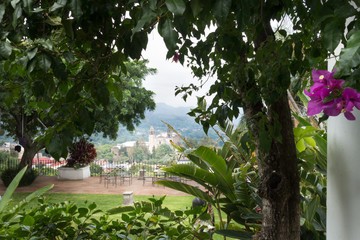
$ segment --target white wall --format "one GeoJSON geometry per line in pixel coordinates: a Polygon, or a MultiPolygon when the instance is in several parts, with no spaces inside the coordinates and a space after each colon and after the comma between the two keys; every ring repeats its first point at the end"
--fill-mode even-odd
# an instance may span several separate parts
{"type": "Polygon", "coordinates": [[[353,112],[357,120],[353,121],[348,120],[342,115],[335,117],[330,117],[328,121],[328,164],[327,168],[328,172],[327,197],[327,240],[351,240],[360,239],[360,229],[359,225],[360,221],[360,112],[356,109],[353,112]]]}

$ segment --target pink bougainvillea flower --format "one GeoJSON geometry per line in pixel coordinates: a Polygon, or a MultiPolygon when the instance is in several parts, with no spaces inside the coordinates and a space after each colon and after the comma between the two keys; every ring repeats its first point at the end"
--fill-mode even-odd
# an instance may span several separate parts
{"type": "Polygon", "coordinates": [[[331,105],[324,109],[324,113],[329,116],[337,116],[343,111],[345,104],[345,102],[343,98],[341,97],[333,100],[334,102],[335,103],[331,105]]]}
{"type": "Polygon", "coordinates": [[[330,79],[328,82],[328,86],[330,90],[332,90],[341,89],[343,84],[345,81],[346,80],[338,79],[330,79]]]}
{"type": "Polygon", "coordinates": [[[179,55],[176,51],[174,54],[173,60],[174,62],[178,62],[179,58],[179,55]]]}
{"type": "Polygon", "coordinates": [[[348,111],[352,111],[354,106],[358,109],[360,110],[360,95],[355,89],[347,88],[343,90],[342,97],[346,100],[345,110],[348,111]]]}
{"type": "Polygon", "coordinates": [[[338,79],[334,79],[333,76],[337,69],[334,69],[333,73],[325,70],[317,70],[313,69],[312,72],[312,78],[314,82],[313,86],[310,87],[310,92],[313,93],[317,91],[322,88],[326,87],[332,89],[332,90],[337,89],[341,89],[344,82],[344,80],[338,79]]]}
{"type": "Polygon", "coordinates": [[[308,115],[310,116],[315,115],[319,113],[325,108],[331,107],[334,103],[333,101],[327,102],[328,103],[323,103],[324,98],[325,98],[330,95],[331,90],[330,90],[326,88],[322,88],[314,93],[309,92],[305,90],[304,91],[305,94],[310,97],[311,100],[308,103],[308,115]]]}
{"type": "Polygon", "coordinates": [[[310,100],[308,104],[308,115],[311,116],[320,113],[325,108],[327,108],[333,105],[335,103],[332,101],[325,103],[323,103],[324,99],[325,98],[330,95],[330,90],[326,88],[323,88],[312,94],[309,92],[305,90],[304,91],[305,94],[310,97],[310,100]]]}

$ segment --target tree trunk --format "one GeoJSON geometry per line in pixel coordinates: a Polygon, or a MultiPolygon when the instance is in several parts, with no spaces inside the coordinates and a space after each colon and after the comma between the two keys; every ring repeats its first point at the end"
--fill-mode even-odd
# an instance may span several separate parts
{"type": "Polygon", "coordinates": [[[253,239],[260,240],[295,240],[300,239],[300,195],[298,166],[298,162],[296,154],[296,148],[293,133],[293,124],[291,118],[290,110],[286,96],[284,96],[271,107],[269,117],[270,125],[279,120],[281,127],[281,142],[274,139],[269,153],[259,153],[260,158],[258,162],[259,166],[260,180],[259,193],[262,198],[263,204],[263,216],[262,229],[260,233],[255,235],[253,239]],[[278,117],[276,121],[274,118],[275,113],[278,117]]]}
{"type": "Polygon", "coordinates": [[[35,144],[31,144],[30,146],[25,146],[24,148],[24,152],[22,156],[21,161],[19,165],[20,170],[21,169],[26,166],[28,166],[28,169],[31,169],[34,156],[35,156],[38,150],[35,144]]]}

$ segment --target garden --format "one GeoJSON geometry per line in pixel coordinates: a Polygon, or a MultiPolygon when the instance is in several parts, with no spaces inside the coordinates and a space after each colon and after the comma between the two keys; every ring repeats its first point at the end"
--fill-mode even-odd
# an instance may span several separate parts
{"type": "MultiPolygon", "coordinates": [[[[354,137],[359,131],[360,86],[359,75],[360,58],[359,1],[335,0],[292,1],[176,0],[132,0],[124,1],[68,0],[38,1],[5,0],[0,5],[0,131],[17,140],[24,150],[19,166],[11,175],[8,187],[0,202],[1,237],[7,239],[186,239],[236,238],[245,240],[354,239],[358,236],[355,217],[357,210],[355,199],[360,199],[356,191],[350,191],[350,183],[360,184],[357,178],[357,141],[354,137]],[[169,123],[164,123],[183,140],[183,144],[172,144],[179,154],[188,158],[193,164],[173,165],[163,168],[167,173],[197,182],[198,188],[183,182],[160,180],[157,184],[182,191],[200,199],[200,206],[187,209],[169,209],[164,204],[166,197],[153,197],[135,202],[133,206],[118,206],[104,211],[95,203],[50,202],[41,196],[53,186],[44,187],[26,196],[22,201],[11,204],[11,197],[22,179],[32,179],[32,159],[37,152],[44,149],[57,160],[66,159],[75,143],[99,133],[114,140],[119,124],[131,131],[144,119],[144,112],[155,109],[154,94],[142,86],[142,80],[157,70],[146,67],[147,61],[142,59],[142,54],[148,46],[149,35],[154,31],[159,33],[168,51],[164,59],[189,67],[198,83],[177,87],[174,93],[185,101],[196,93],[212,78],[211,86],[205,94],[197,97],[199,103],[189,113],[207,134],[210,128],[218,134],[223,147],[194,146],[169,123]],[[241,121],[235,125],[230,122],[241,117],[241,121]],[[114,220],[110,216],[115,214],[122,217],[114,220]],[[35,205],[27,206],[31,201],[38,201],[35,205]],[[327,212],[334,214],[327,218],[327,212]]],[[[80,169],[82,165],[74,155],[72,167],[80,169]]],[[[83,159],[88,166],[94,155],[83,159]]]]}

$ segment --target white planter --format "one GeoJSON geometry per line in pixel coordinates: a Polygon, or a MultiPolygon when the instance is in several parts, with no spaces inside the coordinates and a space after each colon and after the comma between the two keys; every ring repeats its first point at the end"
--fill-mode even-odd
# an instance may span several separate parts
{"type": "Polygon", "coordinates": [[[360,233],[359,223],[360,221],[360,112],[356,109],[353,112],[357,120],[353,121],[348,120],[342,115],[335,117],[330,117],[328,121],[328,161],[327,166],[328,170],[327,187],[327,240],[342,240],[359,239],[360,233]]]}
{"type": "Polygon", "coordinates": [[[58,179],[61,180],[82,180],[86,179],[90,177],[90,167],[89,165],[84,167],[76,169],[69,167],[59,167],[58,170],[58,179]]]}

